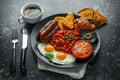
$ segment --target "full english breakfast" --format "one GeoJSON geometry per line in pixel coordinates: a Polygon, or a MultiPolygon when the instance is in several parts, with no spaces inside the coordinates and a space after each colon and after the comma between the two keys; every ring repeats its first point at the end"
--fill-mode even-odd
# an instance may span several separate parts
{"type": "Polygon", "coordinates": [[[40,30],[38,34],[39,39],[38,48],[39,51],[41,55],[45,57],[50,61],[57,64],[70,64],[75,62],[77,60],[75,59],[83,60],[87,59],[91,56],[94,51],[97,39],[97,35],[96,34],[93,30],[95,30],[98,26],[102,25],[107,22],[107,18],[101,15],[98,10],[94,10],[89,8],[86,8],[78,12],[78,16],[80,16],[79,18],[75,18],[73,13],[69,13],[65,16],[57,16],[52,20],[51,20],[44,25],[40,30]]]}

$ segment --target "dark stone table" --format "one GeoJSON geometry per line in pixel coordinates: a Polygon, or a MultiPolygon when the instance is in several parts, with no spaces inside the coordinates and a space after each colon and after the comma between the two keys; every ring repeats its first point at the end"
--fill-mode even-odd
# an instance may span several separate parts
{"type": "Polygon", "coordinates": [[[20,8],[25,4],[31,2],[36,2],[42,5],[44,9],[44,13],[42,19],[43,19],[48,16],[58,13],[71,12],[76,12],[83,8],[89,7],[94,9],[98,8],[102,14],[106,16],[109,20],[107,24],[99,28],[98,31],[100,35],[101,39],[101,47],[96,57],[88,64],[84,78],[80,79],[83,80],[120,80],[120,20],[119,22],[120,16],[120,0],[1,0],[0,3],[0,80],[76,80],[67,76],[51,72],[38,70],[36,60],[33,53],[30,43],[30,36],[31,32],[35,25],[34,23],[33,25],[27,24],[19,24],[18,21],[17,21],[20,16],[20,8]],[[27,26],[29,31],[29,39],[27,53],[26,60],[27,74],[25,75],[21,74],[19,67],[20,63],[20,57],[22,44],[22,40],[21,29],[25,26],[27,26]],[[16,75],[10,75],[9,72],[9,68],[12,51],[11,35],[11,31],[13,28],[17,28],[19,33],[19,41],[17,45],[17,70],[16,75]]]}

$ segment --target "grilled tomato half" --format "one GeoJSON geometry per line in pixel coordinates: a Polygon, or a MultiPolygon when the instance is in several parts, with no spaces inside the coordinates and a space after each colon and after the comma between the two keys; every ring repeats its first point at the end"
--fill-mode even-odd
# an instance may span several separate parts
{"type": "Polygon", "coordinates": [[[84,40],[78,40],[74,45],[72,48],[72,55],[77,58],[80,59],[86,59],[87,58],[92,54],[93,50],[92,46],[88,41],[84,40]]]}

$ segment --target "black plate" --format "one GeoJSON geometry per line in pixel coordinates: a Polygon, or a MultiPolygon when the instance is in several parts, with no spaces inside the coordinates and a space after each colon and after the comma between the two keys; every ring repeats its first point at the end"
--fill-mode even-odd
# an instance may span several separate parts
{"type": "MultiPolygon", "coordinates": [[[[78,67],[84,64],[89,62],[94,58],[98,51],[100,47],[100,37],[97,31],[95,29],[95,31],[97,35],[97,41],[98,39],[97,44],[97,48],[95,49],[93,54],[88,60],[84,61],[82,61],[82,62],[78,60],[74,63],[70,64],[65,65],[67,64],[63,65],[61,65],[55,64],[51,62],[39,53],[38,48],[37,50],[37,46],[39,42],[38,35],[39,31],[48,21],[52,20],[57,16],[65,16],[68,14],[56,14],[51,16],[50,16],[44,19],[35,26],[31,34],[31,45],[34,52],[37,57],[37,58],[50,65],[55,67],[62,68],[69,68],[78,67]]],[[[80,17],[76,15],[75,15],[74,14],[75,18],[80,17]]]]}

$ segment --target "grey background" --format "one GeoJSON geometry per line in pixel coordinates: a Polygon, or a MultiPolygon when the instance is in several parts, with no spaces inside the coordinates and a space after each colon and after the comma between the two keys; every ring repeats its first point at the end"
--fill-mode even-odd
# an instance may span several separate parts
{"type": "Polygon", "coordinates": [[[80,80],[120,80],[120,33],[120,16],[119,18],[120,12],[120,0],[1,0],[0,3],[0,80],[57,80],[76,80],[67,76],[51,72],[45,71],[41,71],[37,69],[37,65],[36,60],[32,51],[30,44],[30,36],[31,32],[35,25],[34,23],[33,25],[27,24],[19,24],[17,21],[20,16],[20,9],[24,4],[32,2],[33,3],[34,2],[38,3],[42,5],[44,9],[44,13],[42,17],[42,19],[54,14],[68,12],[73,12],[77,13],[80,9],[88,7],[95,9],[99,9],[101,13],[109,19],[108,23],[102,27],[99,28],[98,31],[100,35],[101,39],[101,46],[100,50],[95,58],[88,64],[86,72],[84,78],[80,80]],[[25,26],[27,26],[29,31],[29,42],[27,52],[26,65],[28,72],[27,70],[27,75],[23,75],[21,74],[19,68],[20,60],[21,48],[22,44],[22,40],[21,29],[25,26]],[[17,70],[16,75],[10,75],[9,72],[9,68],[10,60],[12,52],[11,33],[11,30],[14,28],[17,28],[19,33],[19,41],[17,45],[17,70]]]}

